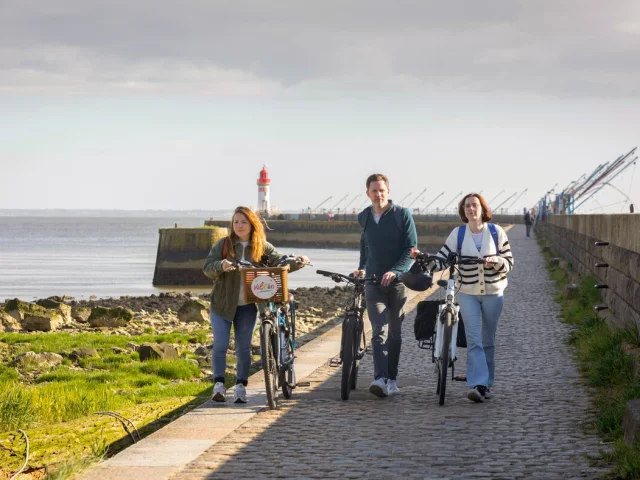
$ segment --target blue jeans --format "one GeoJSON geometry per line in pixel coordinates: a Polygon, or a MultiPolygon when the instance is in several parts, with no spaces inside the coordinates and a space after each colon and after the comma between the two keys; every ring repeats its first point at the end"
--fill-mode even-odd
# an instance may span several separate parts
{"type": "Polygon", "coordinates": [[[382,378],[396,381],[401,347],[401,328],[404,317],[404,308],[407,298],[407,288],[400,282],[396,282],[388,286],[384,287],[380,285],[367,285],[365,291],[365,299],[369,319],[372,325],[372,340],[374,363],[374,379],[382,378]]]}
{"type": "Polygon", "coordinates": [[[457,298],[464,323],[467,342],[467,384],[471,387],[480,385],[488,387],[493,386],[495,374],[495,338],[500,316],[503,308],[504,300],[503,295],[472,295],[459,293],[457,298]]]}
{"type": "Polygon", "coordinates": [[[213,333],[213,347],[212,358],[214,381],[224,383],[226,367],[226,357],[229,346],[231,326],[233,325],[235,334],[235,350],[237,358],[236,373],[236,384],[241,383],[246,386],[251,362],[251,342],[257,319],[257,309],[254,303],[237,307],[233,322],[230,322],[211,312],[210,317],[213,333]]]}

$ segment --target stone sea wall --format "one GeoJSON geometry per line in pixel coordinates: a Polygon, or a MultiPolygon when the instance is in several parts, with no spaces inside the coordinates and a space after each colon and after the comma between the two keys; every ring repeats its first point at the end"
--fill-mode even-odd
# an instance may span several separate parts
{"type": "Polygon", "coordinates": [[[603,300],[611,313],[624,324],[634,324],[640,330],[640,214],[619,214],[617,215],[563,215],[549,216],[545,222],[540,222],[537,228],[541,229],[554,250],[572,264],[573,269],[584,275],[594,275],[599,279],[599,283],[608,287],[601,290],[603,300]],[[606,242],[608,245],[597,245],[596,242],[606,242]]]}

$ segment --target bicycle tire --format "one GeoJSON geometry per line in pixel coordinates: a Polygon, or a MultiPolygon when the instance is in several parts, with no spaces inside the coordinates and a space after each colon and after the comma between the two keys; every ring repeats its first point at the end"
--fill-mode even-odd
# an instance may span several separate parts
{"type": "MultiPolygon", "coordinates": [[[[285,399],[290,399],[292,395],[293,371],[293,364],[285,364],[285,359],[281,357],[280,365],[279,378],[279,382],[285,399]]],[[[282,350],[282,345],[286,345],[286,350],[288,354],[292,354],[288,340],[281,329],[280,332],[280,338],[281,352],[282,350]]]]}
{"type": "Polygon", "coordinates": [[[439,405],[443,405],[444,403],[446,391],[447,371],[450,360],[450,348],[452,332],[452,324],[451,311],[446,311],[445,324],[443,330],[443,341],[441,354],[439,362],[439,405]]]}
{"type": "Polygon", "coordinates": [[[273,335],[273,327],[271,323],[266,322],[262,324],[261,333],[261,342],[262,366],[264,374],[266,394],[269,408],[273,410],[277,408],[277,393],[279,373],[277,369],[274,346],[273,335]]]}
{"type": "Polygon", "coordinates": [[[351,378],[355,363],[356,363],[356,332],[357,318],[353,315],[349,315],[344,321],[342,335],[342,367],[341,390],[341,400],[348,400],[350,395],[351,387],[351,378]]]}
{"type": "MultiPolygon", "coordinates": [[[[352,370],[350,377],[350,389],[354,391],[357,387],[357,383],[359,366],[359,359],[355,355],[352,370]]],[[[361,321],[358,321],[361,319],[357,319],[356,324],[357,325],[356,332],[356,346],[354,350],[356,352],[358,352],[362,343],[362,338],[364,334],[361,321]]]]}

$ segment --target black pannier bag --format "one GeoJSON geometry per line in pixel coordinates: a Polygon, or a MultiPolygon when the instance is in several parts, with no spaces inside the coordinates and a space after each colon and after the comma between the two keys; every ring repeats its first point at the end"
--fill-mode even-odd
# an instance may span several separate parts
{"type": "Polygon", "coordinates": [[[461,314],[459,311],[458,320],[458,324],[459,322],[457,334],[456,345],[459,348],[467,348],[467,341],[466,336],[463,319],[461,314]]]}
{"type": "Polygon", "coordinates": [[[414,332],[416,340],[422,340],[429,339],[434,335],[436,323],[438,317],[439,305],[445,302],[442,300],[423,300],[418,303],[416,316],[414,324],[414,332]]]}

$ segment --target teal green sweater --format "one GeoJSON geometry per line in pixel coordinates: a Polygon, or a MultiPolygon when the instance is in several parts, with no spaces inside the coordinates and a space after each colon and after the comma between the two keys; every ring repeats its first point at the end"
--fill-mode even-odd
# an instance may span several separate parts
{"type": "Polygon", "coordinates": [[[417,234],[413,218],[408,208],[396,207],[400,212],[394,213],[394,205],[390,200],[390,206],[383,214],[377,224],[373,218],[370,207],[359,214],[360,225],[366,224],[361,234],[360,245],[360,262],[359,269],[364,269],[367,275],[375,274],[379,278],[390,270],[398,276],[409,269],[413,261],[410,257],[411,248],[417,247],[417,234]],[[395,215],[400,215],[403,228],[401,232],[395,215]]]}

